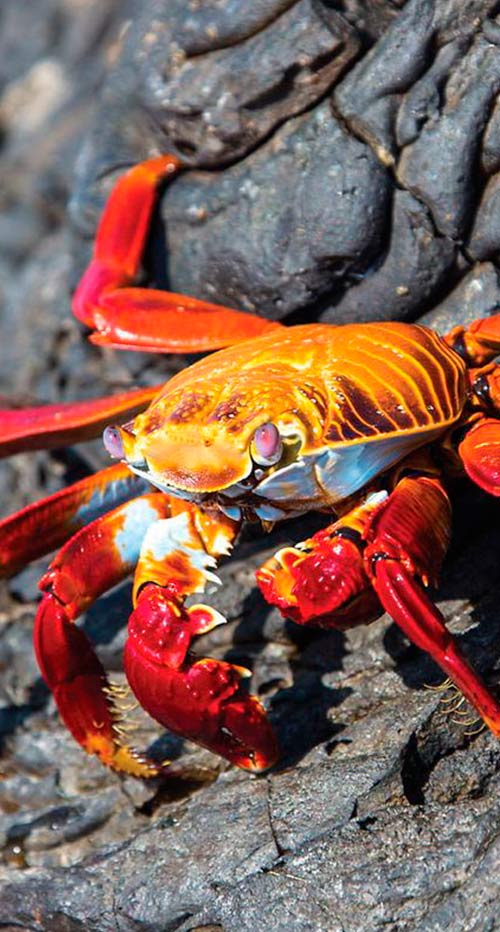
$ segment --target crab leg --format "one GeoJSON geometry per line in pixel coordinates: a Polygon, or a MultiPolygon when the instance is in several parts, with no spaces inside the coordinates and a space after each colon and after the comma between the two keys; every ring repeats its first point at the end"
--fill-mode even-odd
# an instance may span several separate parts
{"type": "Polygon", "coordinates": [[[433,581],[446,548],[449,529],[449,507],[447,497],[438,479],[421,476],[403,479],[373,518],[364,535],[368,542],[364,555],[375,589],[384,608],[413,643],[430,654],[457,686],[495,735],[500,736],[500,705],[465,658],[455,638],[447,629],[442,614],[428,597],[419,581],[433,581]]]}
{"type": "MultiPolygon", "coordinates": [[[[428,475],[404,475],[390,493],[375,493],[328,528],[293,548],[285,548],[257,572],[257,580],[265,598],[298,623],[343,628],[373,619],[385,609],[413,642],[431,655],[462,692],[495,734],[500,736],[500,706],[464,657],[455,638],[447,629],[442,615],[426,594],[422,584],[435,583],[449,541],[451,514],[448,498],[440,480],[430,469],[428,475]]],[[[407,462],[409,468],[418,464],[407,462]]]]}
{"type": "Polygon", "coordinates": [[[54,494],[32,504],[0,521],[0,537],[2,544],[0,554],[0,577],[11,576],[28,563],[56,549],[84,526],[118,505],[142,494],[150,489],[149,483],[131,474],[127,466],[116,464],[60,490],[54,494]]]}
{"type": "Polygon", "coordinates": [[[459,454],[468,475],[476,484],[491,495],[500,496],[500,421],[492,418],[480,418],[466,435],[459,447],[459,454]]]}
{"type": "Polygon", "coordinates": [[[161,768],[154,762],[123,743],[119,728],[119,712],[104,670],[86,634],[74,625],[74,621],[102,593],[124,579],[132,572],[139,555],[141,541],[149,525],[159,518],[169,514],[169,501],[164,495],[152,494],[128,502],[84,528],[63,547],[40,582],[43,597],[36,615],[33,638],[36,656],[43,678],[53,693],[62,719],[75,738],[87,752],[99,756],[102,762],[113,769],[145,777],[156,775],[161,768]]]}
{"type": "Polygon", "coordinates": [[[208,606],[201,604],[184,607],[184,598],[220,582],[213,572],[217,558],[228,552],[239,525],[222,515],[210,516],[193,507],[189,510],[184,508],[177,515],[151,526],[145,538],[134,582],[136,606],[129,623],[129,636],[125,649],[125,668],[130,685],[140,704],[165,727],[210,749],[242,768],[258,771],[268,768],[277,758],[276,739],[260,702],[242,688],[242,681],[252,674],[244,668],[210,658],[193,658],[189,652],[193,638],[225,622],[224,617],[208,606]]]}
{"type": "Polygon", "coordinates": [[[103,428],[118,418],[128,419],[144,410],[163,386],[159,385],[87,401],[64,403],[17,409],[0,409],[0,458],[29,450],[52,449],[99,436],[103,428]]]}
{"type": "Polygon", "coordinates": [[[469,364],[475,366],[482,366],[495,358],[500,351],[500,314],[496,314],[476,320],[466,327],[460,326],[453,328],[445,338],[446,342],[467,359],[469,364]]]}
{"type": "Polygon", "coordinates": [[[157,198],[157,187],[161,181],[176,174],[181,166],[179,160],[170,154],[135,165],[116,184],[107,202],[98,228],[92,260],[77,289],[73,301],[73,313],[83,322],[98,331],[91,336],[92,342],[118,348],[144,350],[151,352],[196,352],[216,349],[257,335],[280,325],[249,314],[181,295],[155,290],[132,287],[138,277],[152,212],[157,198]]]}
{"type": "Polygon", "coordinates": [[[61,717],[77,741],[113,769],[149,778],[164,768],[123,743],[121,713],[104,670],[84,632],[73,624],[76,619],[99,595],[129,575],[140,557],[135,578],[136,608],[132,616],[125,654],[125,667],[133,689],[144,708],[167,727],[222,754],[241,766],[256,770],[270,765],[276,757],[275,739],[259,702],[241,689],[242,669],[218,660],[193,660],[188,653],[192,638],[225,621],[222,616],[207,606],[184,607],[185,597],[217,579],[210,569],[231,544],[238,526],[224,517],[220,521],[206,516],[190,504],[155,492],[123,505],[84,528],[59,553],[39,585],[44,594],[35,622],[34,645],[42,675],[54,694],[61,717]]]}

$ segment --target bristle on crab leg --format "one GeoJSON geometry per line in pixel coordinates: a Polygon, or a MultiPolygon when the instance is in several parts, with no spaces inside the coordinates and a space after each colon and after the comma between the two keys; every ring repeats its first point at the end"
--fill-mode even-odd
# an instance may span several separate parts
{"type": "Polygon", "coordinates": [[[43,597],[35,620],[34,643],[37,660],[44,679],[54,695],[61,717],[72,734],[88,753],[95,754],[110,768],[139,776],[149,777],[160,773],[161,766],[128,746],[116,725],[122,714],[117,707],[103,667],[85,633],[74,624],[78,616],[101,594],[118,583],[131,573],[138,558],[142,539],[149,524],[169,514],[169,501],[164,495],[150,494],[126,503],[84,528],[63,547],[40,582],[43,597]]]}
{"type": "Polygon", "coordinates": [[[249,314],[183,295],[129,286],[137,281],[158,186],[163,180],[176,174],[181,166],[176,156],[166,155],[134,166],[119,179],[106,203],[97,233],[93,257],[78,287],[73,300],[73,311],[76,317],[96,331],[91,337],[92,342],[117,348],[161,352],[186,353],[212,350],[257,336],[281,325],[249,314]]]}
{"type": "Polygon", "coordinates": [[[127,466],[115,464],[60,490],[52,495],[34,503],[0,521],[0,577],[10,577],[28,563],[58,548],[80,529],[111,509],[149,490],[149,483],[131,474],[127,466]]]}
{"type": "Polygon", "coordinates": [[[442,614],[428,597],[422,587],[399,561],[389,559],[380,559],[375,564],[375,589],[385,609],[413,642],[431,656],[449,676],[495,735],[500,738],[500,705],[481,679],[468,663],[453,636],[447,629],[442,614]]]}
{"type": "Polygon", "coordinates": [[[108,683],[104,669],[84,632],[73,622],[99,595],[129,574],[140,557],[136,580],[136,607],[131,617],[125,653],[125,671],[133,691],[142,706],[164,726],[213,750],[242,767],[258,771],[271,765],[277,757],[276,740],[259,701],[240,687],[249,671],[216,659],[193,659],[189,652],[193,638],[226,621],[215,609],[204,605],[184,606],[185,597],[217,580],[212,571],[216,559],[227,551],[239,526],[226,518],[202,514],[194,505],[155,492],[126,503],[83,529],[62,548],[40,583],[43,597],[36,619],[34,637],[36,655],[43,676],[54,695],[61,717],[77,741],[90,753],[95,754],[111,768],[147,778],[163,771],[166,762],[159,764],[138,753],[125,742],[130,724],[124,717],[125,689],[108,683]]]}

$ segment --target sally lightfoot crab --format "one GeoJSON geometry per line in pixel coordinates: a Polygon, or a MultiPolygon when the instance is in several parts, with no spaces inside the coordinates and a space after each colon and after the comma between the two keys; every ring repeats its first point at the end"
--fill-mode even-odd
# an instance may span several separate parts
{"type": "Polygon", "coordinates": [[[259,771],[272,765],[278,755],[274,734],[259,701],[242,687],[248,671],[220,660],[194,658],[192,640],[225,620],[207,604],[189,604],[191,596],[217,585],[216,563],[229,553],[244,520],[260,520],[264,526],[315,509],[325,514],[325,528],[296,546],[284,548],[256,572],[263,596],[296,623],[343,629],[373,620],[385,609],[413,642],[432,656],[496,735],[500,735],[500,704],[469,664],[424,587],[435,583],[449,541],[451,513],[445,477],[465,473],[488,494],[500,495],[500,368],[493,362],[500,349],[500,314],[456,329],[443,338],[423,326],[387,322],[338,326],[304,325],[289,329],[256,317],[183,296],[135,287],[158,182],[181,168],[175,157],[165,156],[134,167],[115,186],[101,219],[93,259],[75,294],[74,312],[91,330],[94,343],[161,352],[222,349],[175,375],[166,385],[96,401],[0,413],[0,452],[58,446],[104,431],[104,444],[118,463],[4,520],[0,525],[0,569],[6,577],[34,558],[63,545],[40,584],[43,595],[35,620],[34,643],[40,668],[68,728],[79,743],[113,769],[147,777],[159,774],[165,767],[126,744],[116,693],[85,634],[73,622],[101,594],[133,572],[133,602],[124,659],[126,675],[137,700],[160,724],[213,750],[243,768],[259,771]]]}

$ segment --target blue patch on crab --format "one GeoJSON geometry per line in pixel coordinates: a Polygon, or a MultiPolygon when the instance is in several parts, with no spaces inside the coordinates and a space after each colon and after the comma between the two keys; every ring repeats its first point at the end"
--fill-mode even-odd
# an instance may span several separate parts
{"type": "Polygon", "coordinates": [[[265,504],[255,508],[255,514],[263,521],[276,522],[288,517],[293,517],[289,513],[270,505],[265,504]]]}
{"type": "Polygon", "coordinates": [[[79,506],[72,519],[72,523],[78,528],[89,523],[118,506],[150,491],[150,483],[131,474],[128,476],[114,481],[95,489],[87,502],[79,506]]]}
{"type": "Polygon", "coordinates": [[[329,506],[344,499],[358,491],[371,480],[399,461],[415,449],[443,433],[440,425],[432,430],[427,429],[383,438],[375,438],[362,442],[340,444],[300,458],[283,469],[278,469],[254,488],[254,494],[266,499],[271,503],[288,502],[295,510],[329,506]]]}
{"type": "Polygon", "coordinates": [[[123,515],[123,525],[116,534],[115,541],[116,546],[124,563],[135,564],[138,560],[142,543],[148,527],[154,522],[158,520],[158,513],[145,499],[136,499],[123,507],[121,514],[123,515]]]}
{"type": "Polygon", "coordinates": [[[442,427],[434,429],[404,434],[381,439],[377,438],[361,443],[345,444],[326,451],[317,458],[315,468],[318,490],[318,497],[331,503],[341,501],[359,490],[371,480],[385,471],[423,444],[442,434],[442,427]]]}
{"type": "Polygon", "coordinates": [[[232,506],[223,504],[219,504],[218,507],[221,512],[232,520],[238,521],[241,520],[242,513],[240,508],[237,506],[232,506]]]}
{"type": "Polygon", "coordinates": [[[320,492],[314,470],[316,455],[301,458],[284,468],[273,473],[254,488],[254,494],[273,502],[285,501],[309,503],[320,498],[320,492]]]}

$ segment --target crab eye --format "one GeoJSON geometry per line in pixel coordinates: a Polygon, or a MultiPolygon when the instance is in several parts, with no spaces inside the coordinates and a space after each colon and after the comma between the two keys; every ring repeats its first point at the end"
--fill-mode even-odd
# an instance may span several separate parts
{"type": "Polygon", "coordinates": [[[125,455],[123,443],[119,428],[112,426],[105,427],[103,434],[103,440],[105,448],[112,457],[116,459],[123,459],[125,455]]]}
{"type": "Polygon", "coordinates": [[[280,434],[277,427],[271,421],[260,426],[255,432],[251,446],[251,455],[253,460],[259,465],[269,466],[277,463],[281,458],[283,450],[283,446],[280,434]]]}

